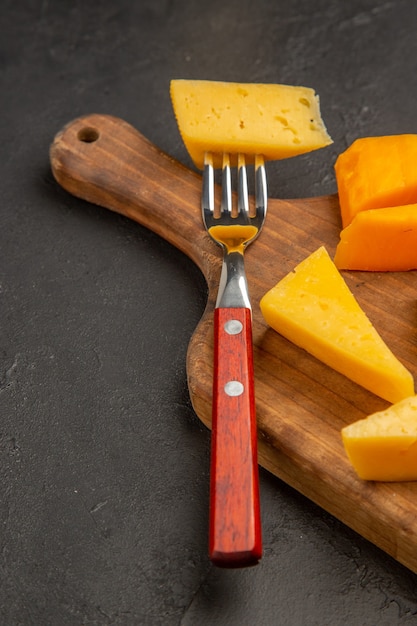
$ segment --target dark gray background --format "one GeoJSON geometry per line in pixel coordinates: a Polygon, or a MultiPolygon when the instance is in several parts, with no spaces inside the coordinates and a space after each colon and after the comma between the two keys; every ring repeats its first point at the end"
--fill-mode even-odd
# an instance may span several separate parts
{"type": "Polygon", "coordinates": [[[69,196],[53,182],[48,159],[49,144],[64,124],[83,113],[102,112],[124,118],[165,151],[191,166],[178,133],[169,98],[169,80],[174,77],[301,84],[313,87],[320,95],[323,116],[335,144],[328,149],[268,167],[271,196],[302,197],[336,192],[333,168],[335,157],[357,136],[417,131],[417,3],[413,0],[380,1],[370,0],[239,0],[207,2],[180,0],[83,0],[2,0],[0,12],[0,527],[0,626],[180,624],[184,625],[383,626],[417,624],[417,577],[264,470],[260,472],[265,556],[258,567],[239,571],[216,570],[207,559],[207,529],[209,434],[191,410],[186,384],[185,357],[188,342],[203,311],[207,294],[203,277],[187,258],[138,224],[69,196]]]}

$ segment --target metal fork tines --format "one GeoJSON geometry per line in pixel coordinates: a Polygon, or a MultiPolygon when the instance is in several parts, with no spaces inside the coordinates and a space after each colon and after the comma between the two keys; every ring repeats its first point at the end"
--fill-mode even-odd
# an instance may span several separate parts
{"type": "Polygon", "coordinates": [[[245,156],[239,155],[237,161],[237,206],[233,206],[232,178],[229,154],[223,156],[221,203],[219,211],[215,205],[215,181],[212,155],[207,153],[203,175],[202,212],[204,224],[210,235],[223,249],[223,262],[214,317],[214,360],[210,507],[209,553],[213,562],[224,567],[239,567],[256,563],[262,555],[258,476],[252,340],[252,315],[243,257],[246,247],[256,239],[264,223],[267,206],[266,176],[262,156],[255,157],[255,206],[252,211],[249,195],[245,156]]]}
{"type": "Polygon", "coordinates": [[[230,159],[228,154],[223,155],[222,184],[222,192],[220,212],[216,211],[213,159],[211,154],[207,154],[204,166],[202,204],[203,221],[210,235],[223,249],[225,253],[216,307],[245,306],[250,308],[250,304],[243,262],[243,253],[245,248],[257,238],[264,223],[267,207],[267,188],[265,167],[263,159],[260,155],[255,157],[255,210],[253,214],[250,210],[247,171],[244,155],[238,155],[237,178],[238,197],[237,202],[237,212],[233,207],[230,159]],[[234,227],[226,230],[227,226],[234,227]],[[220,231],[214,227],[221,227],[220,231]],[[236,246],[238,240],[240,245],[236,246]]]}

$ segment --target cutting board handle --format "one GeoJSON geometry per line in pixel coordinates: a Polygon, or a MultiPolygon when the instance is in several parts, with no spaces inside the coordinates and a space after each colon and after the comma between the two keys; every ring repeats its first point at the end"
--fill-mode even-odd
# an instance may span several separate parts
{"type": "Polygon", "coordinates": [[[109,115],[91,114],[76,119],[69,123],[56,135],[50,149],[50,158],[53,175],[59,184],[73,195],[121,214],[145,226],[188,255],[202,271],[210,285],[215,285],[220,251],[207,235],[203,227],[200,213],[201,177],[160,150],[135,129],[125,121],[109,115]],[[212,277],[214,268],[216,276],[212,277]]]}

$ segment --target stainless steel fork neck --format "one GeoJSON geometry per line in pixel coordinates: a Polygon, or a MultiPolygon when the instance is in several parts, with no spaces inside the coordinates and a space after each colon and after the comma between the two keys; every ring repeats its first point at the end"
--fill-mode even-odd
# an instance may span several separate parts
{"type": "Polygon", "coordinates": [[[242,253],[237,251],[228,252],[226,251],[224,255],[218,293],[216,304],[216,308],[246,308],[251,309],[247,281],[244,268],[244,258],[242,253]]]}

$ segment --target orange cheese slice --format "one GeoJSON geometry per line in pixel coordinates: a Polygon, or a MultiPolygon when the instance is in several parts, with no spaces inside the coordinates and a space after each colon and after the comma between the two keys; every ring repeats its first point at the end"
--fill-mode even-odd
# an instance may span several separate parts
{"type": "Polygon", "coordinates": [[[417,133],[376,137],[367,137],[358,139],[344,152],[337,159],[335,167],[343,229],[334,259],[336,266],[340,269],[375,271],[404,271],[417,268],[417,169],[414,165],[417,161],[417,133]]]}
{"type": "Polygon", "coordinates": [[[203,169],[205,152],[212,152],[214,156],[214,167],[222,167],[221,156],[225,152],[231,154],[231,164],[236,165],[238,152],[247,155],[249,162],[253,161],[255,155],[260,154],[267,160],[277,160],[295,156],[321,148],[332,143],[321,117],[318,98],[313,89],[300,86],[179,79],[171,81],[170,92],[174,111],[182,139],[196,167],[203,169]]]}
{"type": "Polygon", "coordinates": [[[372,271],[404,271],[417,269],[417,204],[376,209],[359,212],[352,222],[345,228],[341,232],[334,259],[336,266],[341,269],[372,271]]]}
{"type": "Polygon", "coordinates": [[[353,142],[336,160],[335,169],[343,228],[350,224],[356,215],[361,211],[417,203],[417,134],[398,135],[360,138],[353,142]]]}
{"type": "Polygon", "coordinates": [[[414,394],[414,382],[411,374],[392,353],[361,308],[324,247],[320,247],[296,267],[293,272],[284,277],[278,284],[265,294],[260,303],[262,313],[267,323],[274,329],[288,339],[328,365],[375,394],[391,402],[395,402],[414,394]]]}
{"type": "Polygon", "coordinates": [[[349,425],[342,429],[342,438],[346,453],[359,477],[365,480],[380,481],[412,481],[417,480],[417,396],[413,395],[393,405],[387,409],[373,414],[366,418],[349,425]]]}

